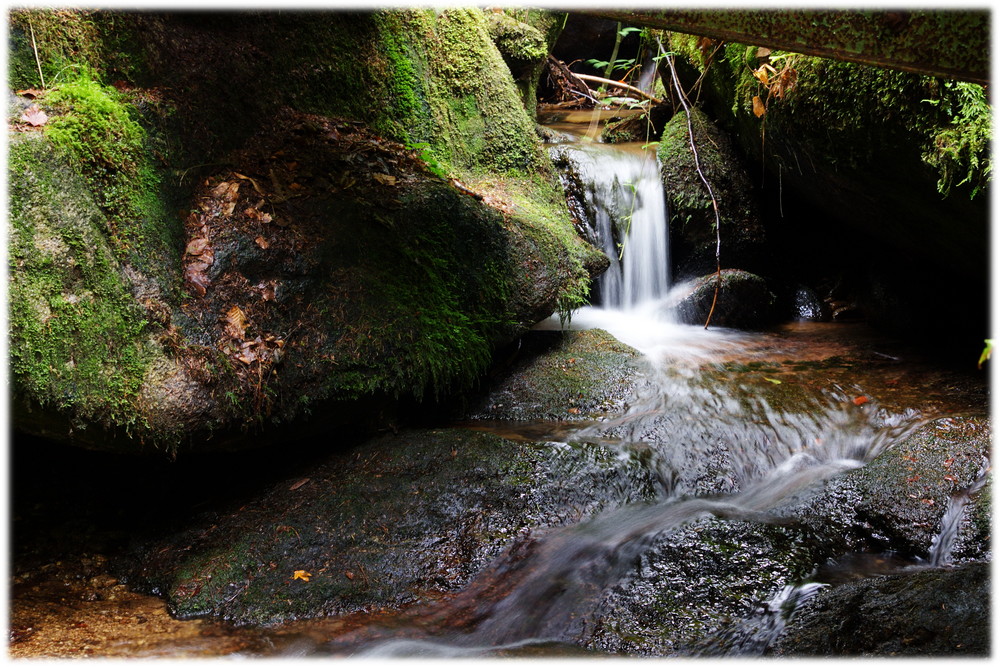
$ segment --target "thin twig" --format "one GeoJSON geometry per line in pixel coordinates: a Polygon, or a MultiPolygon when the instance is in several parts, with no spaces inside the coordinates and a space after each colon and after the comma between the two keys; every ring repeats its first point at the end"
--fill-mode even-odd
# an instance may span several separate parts
{"type": "Polygon", "coordinates": [[[28,20],[31,36],[34,55],[40,78],[41,87],[44,91],[46,87],[38,53],[32,22],[29,15],[28,20]]]}
{"type": "MultiPolygon", "coordinates": [[[[678,94],[681,103],[685,110],[686,115],[690,146],[693,154],[696,170],[707,190],[711,199],[716,223],[716,254],[717,266],[715,290],[710,310],[704,326],[707,330],[717,302],[721,279],[721,222],[717,200],[710,184],[701,169],[699,157],[694,139],[690,108],[687,103],[686,97],[678,79],[672,56],[668,55],[667,60],[671,73],[673,82],[678,94]]],[[[662,43],[658,43],[662,52],[663,50],[662,43]]]]}

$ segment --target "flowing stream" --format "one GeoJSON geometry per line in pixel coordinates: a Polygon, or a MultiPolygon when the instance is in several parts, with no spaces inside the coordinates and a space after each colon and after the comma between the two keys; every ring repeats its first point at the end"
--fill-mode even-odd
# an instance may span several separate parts
{"type": "MultiPolygon", "coordinates": [[[[826,479],[867,462],[926,422],[916,411],[891,412],[869,404],[864,410],[850,400],[849,388],[814,393],[792,405],[775,405],[766,393],[732,380],[706,383],[698,365],[751,347],[760,338],[753,334],[678,324],[672,317],[666,211],[654,156],[640,149],[623,150],[586,142],[563,144],[556,149],[575,167],[575,176],[585,185],[594,233],[611,260],[611,268],[600,280],[601,305],[578,310],[571,319],[572,328],[602,328],[643,353],[647,384],[625,415],[562,435],[565,441],[600,442],[620,447],[624,455],[642,446],[659,474],[658,497],[656,502],[627,505],[515,547],[499,558],[466,589],[443,604],[412,612],[408,629],[393,629],[391,638],[366,637],[358,654],[371,657],[430,656],[476,656],[498,648],[550,643],[584,643],[592,633],[597,612],[607,594],[635,572],[643,556],[654,544],[690,523],[708,518],[773,524],[781,521],[775,509],[826,479]]],[[[779,632],[784,618],[823,585],[786,582],[764,606],[766,612],[744,628],[717,639],[713,654],[760,655],[779,632]]],[[[562,327],[554,318],[540,327],[562,327]]]]}
{"type": "MultiPolygon", "coordinates": [[[[308,641],[281,641],[267,636],[248,653],[291,656],[321,653],[365,657],[472,657],[506,655],[575,655],[581,645],[603,650],[595,638],[617,595],[643,596],[643,588],[629,589],[651,565],[648,555],[684,539],[688,527],[741,524],[765,530],[788,522],[784,509],[806,497],[831,477],[865,465],[928,422],[934,415],[909,408],[906,400],[891,406],[855,399],[864,392],[843,376],[819,386],[783,380],[753,360],[781,354],[795,360],[828,359],[837,351],[815,350],[779,336],[680,324],[672,317],[672,306],[687,287],[671,285],[668,222],[655,155],[639,146],[611,147],[574,137],[552,148],[585,198],[592,236],[612,262],[596,288],[599,304],[576,311],[568,324],[553,318],[539,325],[538,329],[603,329],[640,352],[642,381],[623,414],[595,422],[551,425],[539,438],[555,448],[597,443],[619,453],[622,459],[641,458],[655,482],[649,501],[617,506],[574,524],[547,529],[517,540],[459,592],[354,626],[327,632],[318,620],[308,641]]],[[[758,610],[720,632],[711,633],[687,654],[752,656],[763,654],[798,606],[826,584],[800,578],[776,579],[752,601],[758,610]]],[[[988,464],[972,487],[954,493],[924,567],[948,565],[964,511],[988,479],[988,464]]],[[[782,562],[765,564],[780,571],[782,562]]],[[[683,585],[701,586],[697,578],[683,585]]]]}

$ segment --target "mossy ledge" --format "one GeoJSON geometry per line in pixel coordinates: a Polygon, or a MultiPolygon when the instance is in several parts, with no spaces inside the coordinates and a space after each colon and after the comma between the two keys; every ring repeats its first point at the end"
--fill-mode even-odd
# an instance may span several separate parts
{"type": "Polygon", "coordinates": [[[60,10],[11,13],[11,63],[20,85],[37,87],[28,64],[27,19],[43,39],[38,51],[49,89],[35,100],[51,117],[41,130],[18,123],[13,111],[11,176],[19,188],[12,199],[11,343],[19,429],[96,448],[181,450],[262,445],[276,429],[321,421],[368,427],[393,421],[397,403],[436,397],[470,386],[489,365],[493,351],[557,309],[564,313],[585,302],[590,279],[603,268],[602,255],[576,236],[548,158],[540,146],[509,69],[492,41],[484,11],[449,9],[353,13],[295,13],[167,14],[60,10]]]}

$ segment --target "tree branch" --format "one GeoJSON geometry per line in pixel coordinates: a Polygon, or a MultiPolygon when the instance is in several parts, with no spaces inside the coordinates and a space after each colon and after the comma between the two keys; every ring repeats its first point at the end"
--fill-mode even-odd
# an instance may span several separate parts
{"type": "MultiPolygon", "coordinates": [[[[710,310],[704,326],[707,330],[717,302],[721,279],[721,220],[718,207],[718,203],[711,186],[701,169],[699,157],[694,138],[690,109],[684,92],[679,82],[674,64],[672,55],[668,55],[667,60],[673,82],[686,115],[690,146],[693,154],[696,170],[707,190],[711,199],[716,223],[716,256],[717,266],[715,290],[710,310]]],[[[658,38],[658,43],[661,53],[665,53],[662,44],[658,38]]]]}

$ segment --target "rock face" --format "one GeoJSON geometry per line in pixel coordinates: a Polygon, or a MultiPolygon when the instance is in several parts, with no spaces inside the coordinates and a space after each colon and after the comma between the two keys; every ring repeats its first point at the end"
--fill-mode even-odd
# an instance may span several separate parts
{"type": "MultiPolygon", "coordinates": [[[[480,10],[359,14],[96,15],[93,26],[120,21],[111,33],[78,31],[74,13],[43,15],[46,40],[118,49],[108,63],[131,62],[135,79],[112,88],[95,79],[61,86],[36,100],[52,117],[42,128],[16,124],[12,144],[11,258],[13,380],[18,428],[92,447],[235,447],[266,442],[265,429],[278,422],[287,426],[312,411],[333,423],[363,427],[391,419],[393,401],[429,398],[472,385],[497,349],[549,314],[579,304],[606,258],[576,236],[556,179],[480,10]],[[362,87],[321,95],[325,80],[344,76],[338,85],[362,87]],[[311,39],[326,49],[322,57],[302,51],[311,39]],[[139,46],[112,37],[149,33],[139,46]],[[504,173],[503,193],[492,190],[493,173],[504,173]],[[187,91],[184,97],[170,98],[163,90],[187,91]],[[237,111],[234,100],[253,101],[237,111]]],[[[15,60],[28,56],[21,38],[11,41],[15,60]]],[[[20,36],[27,16],[14,15],[13,30],[20,36]]]]}
{"type": "MultiPolygon", "coordinates": [[[[687,113],[679,112],[673,116],[664,128],[658,150],[670,224],[670,240],[675,279],[681,281],[704,275],[716,269],[716,220],[712,198],[698,174],[695,155],[690,146],[687,113]]],[[[758,270],[765,244],[766,236],[750,180],[730,139],[701,111],[692,109],[691,122],[697,154],[697,164],[712,188],[721,221],[721,247],[720,256],[723,268],[758,270]]]]}

